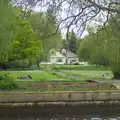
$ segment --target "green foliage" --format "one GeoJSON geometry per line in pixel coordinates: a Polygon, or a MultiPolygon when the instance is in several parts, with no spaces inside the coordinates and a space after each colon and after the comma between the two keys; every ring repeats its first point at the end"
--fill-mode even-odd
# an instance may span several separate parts
{"type": "Polygon", "coordinates": [[[16,17],[13,11],[13,8],[9,5],[8,4],[9,1],[5,0],[5,1],[0,2],[0,61],[2,61],[3,61],[3,57],[2,55],[2,60],[1,59],[1,54],[5,54],[3,53],[7,54],[5,53],[8,52],[9,48],[8,50],[10,44],[12,41],[14,37],[14,32],[16,28],[16,17]]]}
{"type": "Polygon", "coordinates": [[[16,33],[16,39],[13,43],[12,46],[12,50],[10,58],[12,60],[16,60],[25,59],[29,57],[30,56],[34,58],[38,56],[41,48],[41,41],[39,40],[37,40],[36,35],[32,30],[32,29],[29,23],[25,20],[23,20],[19,18],[18,21],[18,29],[16,33]]]}
{"type": "Polygon", "coordinates": [[[27,68],[29,63],[30,62],[26,59],[24,60],[17,60],[11,61],[6,64],[7,68],[27,68]]]}
{"type": "MultiPolygon", "coordinates": [[[[49,50],[53,48],[58,49],[62,46],[60,46],[61,44],[61,33],[59,32],[54,35],[52,35],[56,30],[57,29],[55,17],[50,13],[42,14],[44,13],[32,13],[30,17],[29,16],[29,20],[34,32],[36,32],[37,36],[38,39],[42,40],[42,48],[45,54],[45,60],[47,55],[48,57],[49,50]]],[[[41,58],[43,58],[42,54],[40,52],[41,58]]]]}
{"type": "Polygon", "coordinates": [[[19,88],[18,87],[18,85],[15,81],[10,75],[6,74],[0,74],[0,90],[11,90],[19,88]]]}
{"type": "Polygon", "coordinates": [[[109,66],[109,60],[104,56],[99,56],[101,55],[97,56],[93,56],[90,60],[89,62],[92,64],[100,65],[105,66],[109,66]]]}
{"type": "Polygon", "coordinates": [[[86,37],[82,40],[81,41],[81,42],[78,49],[77,54],[78,52],[79,60],[82,61],[89,61],[90,60],[94,50],[94,46],[95,47],[93,43],[94,43],[93,39],[93,35],[90,35],[86,37]]]}
{"type": "Polygon", "coordinates": [[[35,60],[38,56],[40,54],[40,50],[42,46],[42,44],[41,40],[38,40],[35,32],[33,32],[32,28],[29,22],[24,18],[23,17],[23,11],[16,7],[15,8],[3,2],[4,3],[0,3],[0,15],[2,16],[0,20],[0,34],[1,32],[0,39],[0,65],[10,63],[12,61],[12,65],[14,60],[14,66],[15,66],[19,67],[16,64],[16,60],[20,60],[19,63],[21,63],[21,60],[30,59],[35,60]],[[5,49],[8,48],[10,49],[5,49]]]}
{"type": "Polygon", "coordinates": [[[73,32],[69,33],[69,39],[68,37],[69,46],[69,50],[74,53],[76,53],[77,49],[77,38],[74,32],[72,31],[73,32]]]}
{"type": "MultiPolygon", "coordinates": [[[[41,60],[45,60],[46,61],[49,54],[48,54],[50,49],[53,48],[57,49],[60,48],[61,39],[61,35],[60,32],[52,36],[48,36],[55,32],[56,28],[57,28],[56,23],[55,17],[52,12],[51,10],[48,10],[46,14],[38,13],[32,13],[29,17],[25,15],[30,15],[25,11],[24,11],[19,8],[8,5],[9,1],[9,0],[5,2],[0,2],[0,17],[1,15],[0,24],[0,65],[3,66],[2,64],[7,65],[5,64],[9,64],[11,68],[11,64],[15,63],[14,64],[13,66],[17,66],[18,67],[16,64],[16,60],[23,60],[28,59],[29,61],[28,67],[29,66],[31,66],[36,60],[37,66],[41,60]],[[42,52],[41,50],[42,47],[42,52]]],[[[20,63],[19,61],[18,65],[20,63]]]]}
{"type": "Polygon", "coordinates": [[[81,59],[81,57],[88,61],[92,60],[91,62],[93,63],[105,65],[109,65],[114,75],[114,78],[119,79],[120,77],[120,45],[120,39],[119,41],[120,35],[120,25],[119,27],[120,22],[119,20],[120,16],[116,15],[118,16],[116,16],[109,20],[109,24],[107,26],[106,25],[102,31],[100,27],[99,30],[95,33],[94,31],[85,38],[83,40],[82,44],[80,46],[78,53],[80,57],[81,59]]]}

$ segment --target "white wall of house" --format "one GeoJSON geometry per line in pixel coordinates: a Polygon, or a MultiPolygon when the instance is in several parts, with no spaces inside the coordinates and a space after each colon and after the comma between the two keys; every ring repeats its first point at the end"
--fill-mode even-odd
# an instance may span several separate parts
{"type": "Polygon", "coordinates": [[[55,53],[51,55],[48,59],[48,62],[43,62],[40,64],[65,64],[66,63],[66,59],[64,55],[63,55],[59,52],[56,51],[55,53]]]}
{"type": "Polygon", "coordinates": [[[66,59],[64,58],[66,57],[50,57],[49,60],[49,64],[65,64],[66,59]]]}
{"type": "Polygon", "coordinates": [[[59,52],[56,51],[56,52],[49,57],[49,62],[52,64],[65,64],[65,59],[64,55],[63,55],[59,52]]]}
{"type": "Polygon", "coordinates": [[[75,63],[79,63],[79,59],[77,58],[67,58],[67,63],[70,64],[75,63]]]}
{"type": "Polygon", "coordinates": [[[54,51],[52,54],[52,51],[48,59],[48,62],[43,62],[40,64],[66,64],[66,60],[67,60],[67,64],[70,64],[79,63],[79,60],[76,56],[76,55],[70,52],[69,53],[70,57],[65,58],[67,57],[65,56],[59,52],[58,51],[54,51]],[[72,58],[72,56],[73,56],[73,57],[72,58]]]}

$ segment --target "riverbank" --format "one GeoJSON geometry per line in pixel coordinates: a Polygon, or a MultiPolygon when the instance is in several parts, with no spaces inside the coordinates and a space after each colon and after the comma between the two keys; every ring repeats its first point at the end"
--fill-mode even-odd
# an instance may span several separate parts
{"type": "Polygon", "coordinates": [[[115,116],[120,116],[119,112],[120,110],[120,91],[98,91],[94,92],[92,91],[86,92],[70,91],[64,92],[66,91],[62,91],[58,92],[10,92],[0,92],[0,118],[7,120],[21,120],[35,120],[40,117],[40,120],[49,120],[49,118],[59,118],[61,120],[68,118],[76,118],[81,117],[79,118],[84,118],[87,116],[97,117],[104,116],[111,117],[115,116]]]}

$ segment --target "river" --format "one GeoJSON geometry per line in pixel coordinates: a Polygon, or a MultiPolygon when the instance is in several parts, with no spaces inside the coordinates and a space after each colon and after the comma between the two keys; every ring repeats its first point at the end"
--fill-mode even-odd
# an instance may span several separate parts
{"type": "Polygon", "coordinates": [[[120,106],[118,105],[85,105],[81,106],[46,106],[38,107],[40,106],[18,107],[0,107],[0,120],[120,120],[120,106]]]}

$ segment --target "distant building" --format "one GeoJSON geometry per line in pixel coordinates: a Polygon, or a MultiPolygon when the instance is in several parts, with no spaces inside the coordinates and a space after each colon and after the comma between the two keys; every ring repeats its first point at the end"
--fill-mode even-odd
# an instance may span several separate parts
{"type": "MultiPolygon", "coordinates": [[[[63,48],[60,52],[55,50],[50,50],[50,56],[49,56],[47,64],[72,64],[79,63],[79,60],[76,54],[67,50],[67,51],[64,49],[63,48]]],[[[42,64],[45,64],[47,62],[42,62],[42,64]]]]}
{"type": "Polygon", "coordinates": [[[65,56],[67,64],[72,64],[79,63],[79,60],[76,54],[72,52],[67,50],[65,56]]]}

